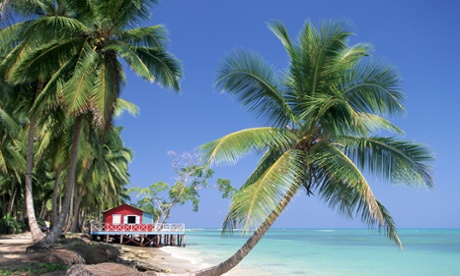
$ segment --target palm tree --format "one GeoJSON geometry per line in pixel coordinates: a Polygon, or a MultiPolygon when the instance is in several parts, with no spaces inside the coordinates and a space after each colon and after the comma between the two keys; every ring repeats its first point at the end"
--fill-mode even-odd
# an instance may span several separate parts
{"type": "Polygon", "coordinates": [[[75,232],[80,224],[79,220],[80,216],[80,210],[85,210],[89,206],[93,207],[97,205],[94,199],[103,195],[107,204],[114,204],[111,206],[116,206],[122,203],[121,197],[122,193],[122,187],[129,184],[128,164],[132,161],[132,152],[124,146],[120,134],[122,127],[112,127],[109,132],[104,135],[97,135],[96,131],[92,130],[92,138],[90,142],[91,154],[85,156],[82,161],[81,172],[78,179],[79,187],[74,202],[74,210],[73,221],[71,231],[75,232]],[[84,202],[85,209],[80,205],[84,202]],[[101,142],[99,138],[103,139],[101,142]]]}
{"type": "Polygon", "coordinates": [[[34,146],[35,132],[41,118],[46,118],[45,112],[48,108],[50,101],[56,101],[55,83],[61,75],[56,73],[63,72],[67,64],[62,62],[62,54],[59,50],[58,42],[62,34],[55,26],[61,26],[60,21],[55,19],[67,19],[68,13],[61,7],[66,4],[60,0],[56,5],[47,0],[21,1],[3,1],[2,14],[10,15],[16,13],[26,19],[30,17],[35,18],[10,25],[0,30],[0,51],[6,53],[0,64],[0,72],[2,77],[10,83],[16,86],[24,86],[28,85],[31,89],[23,90],[24,105],[29,118],[28,129],[25,178],[25,192],[26,210],[33,241],[36,242],[42,239],[43,235],[38,226],[36,219],[33,198],[32,185],[34,161],[34,146]],[[37,52],[43,53],[44,50],[48,54],[40,65],[35,63],[30,67],[30,58],[34,59],[37,52]],[[44,91],[49,91],[46,101],[36,101],[39,97],[43,98],[44,91]],[[38,19],[33,17],[39,15],[38,19]]]}
{"type": "MultiPolygon", "coordinates": [[[[46,248],[52,245],[60,234],[67,213],[75,183],[78,152],[82,126],[85,117],[91,116],[95,124],[107,130],[110,127],[121,88],[125,80],[123,69],[120,58],[141,77],[152,82],[156,80],[159,85],[179,91],[179,80],[183,74],[179,61],[166,50],[166,30],[160,25],[130,29],[126,29],[150,16],[149,7],[157,2],[153,0],[148,1],[118,0],[105,1],[101,0],[86,0],[90,4],[82,7],[91,9],[80,13],[81,6],[75,5],[76,14],[85,15],[79,18],[81,24],[86,26],[77,31],[73,25],[68,27],[75,30],[70,33],[69,41],[74,39],[78,49],[69,51],[76,54],[60,68],[72,67],[71,77],[61,85],[56,81],[56,86],[61,87],[64,108],[69,115],[75,118],[71,150],[69,156],[68,179],[62,212],[53,230],[41,241],[34,247],[46,248]]],[[[38,50],[24,61],[24,68],[32,68],[34,64],[45,62],[46,53],[56,53],[57,49],[49,52],[49,47],[43,49],[44,53],[38,50]]],[[[47,97],[44,91],[40,96],[47,97]]]]}
{"type": "Polygon", "coordinates": [[[219,265],[194,273],[194,275],[221,275],[237,265],[257,243],[282,212],[296,193],[302,189],[309,195],[317,195],[331,207],[350,217],[356,214],[370,227],[381,228],[392,241],[401,246],[394,222],[387,209],[375,198],[371,188],[364,175],[364,171],[385,180],[410,186],[432,187],[431,166],[434,159],[429,149],[417,143],[398,139],[395,135],[403,132],[383,117],[401,114],[404,109],[402,101],[404,97],[400,90],[399,76],[392,65],[370,58],[371,46],[367,44],[347,45],[347,40],[351,34],[346,22],[329,22],[317,27],[307,22],[299,35],[297,43],[292,42],[284,26],[277,21],[268,26],[282,43],[290,59],[289,68],[280,74],[274,74],[274,68],[254,53],[238,50],[226,57],[219,69],[216,83],[218,88],[235,96],[253,112],[273,126],[248,129],[230,134],[201,147],[209,161],[216,164],[235,163],[242,157],[253,151],[263,154],[256,168],[233,198],[231,206],[223,225],[224,231],[231,231],[236,227],[242,227],[245,231],[254,227],[259,227],[243,246],[231,257],[219,265]],[[391,137],[377,136],[378,131],[393,133],[391,137]]]}
{"type": "Polygon", "coordinates": [[[25,160],[23,156],[24,148],[21,137],[21,119],[23,114],[19,113],[15,109],[15,102],[12,96],[15,90],[2,79],[0,79],[0,179],[0,194],[3,200],[0,209],[4,209],[6,214],[12,215],[15,201],[17,201],[20,196],[21,189],[19,185],[22,183],[22,178],[25,168],[25,160]]]}
{"type": "MultiPolygon", "coordinates": [[[[47,247],[54,242],[62,228],[63,223],[70,201],[75,181],[77,158],[81,127],[85,117],[92,117],[98,126],[109,129],[119,94],[124,81],[124,73],[120,57],[141,77],[152,82],[156,80],[161,86],[179,91],[179,80],[182,75],[182,70],[179,61],[166,50],[166,31],[162,25],[130,29],[126,28],[135,25],[149,16],[149,8],[158,1],[152,0],[135,1],[131,0],[110,0],[60,1],[36,0],[36,10],[42,17],[13,25],[0,33],[0,42],[12,49],[0,65],[9,81],[14,84],[28,81],[37,83],[31,113],[26,174],[26,188],[31,186],[31,179],[34,131],[42,112],[52,106],[58,105],[64,108],[67,114],[75,119],[71,149],[69,155],[67,177],[68,181],[66,194],[61,215],[52,231],[38,247],[47,247]],[[5,39],[13,34],[15,39],[5,39]]],[[[24,12],[30,10],[21,5],[17,9],[24,12]]]]}

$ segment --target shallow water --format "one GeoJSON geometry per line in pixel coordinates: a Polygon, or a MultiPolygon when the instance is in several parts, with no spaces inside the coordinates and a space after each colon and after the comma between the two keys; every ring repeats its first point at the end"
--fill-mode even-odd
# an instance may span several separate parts
{"type": "MultiPolygon", "coordinates": [[[[340,275],[460,275],[460,229],[400,229],[398,232],[405,248],[401,250],[384,236],[366,229],[273,229],[268,232],[252,252],[236,268],[226,275],[340,275]]],[[[241,237],[241,233],[236,233],[230,237],[221,237],[220,231],[216,229],[189,230],[186,234],[187,247],[183,248],[166,248],[166,251],[177,257],[186,259],[200,267],[205,267],[217,264],[229,257],[246,241],[247,237],[241,237]]]]}

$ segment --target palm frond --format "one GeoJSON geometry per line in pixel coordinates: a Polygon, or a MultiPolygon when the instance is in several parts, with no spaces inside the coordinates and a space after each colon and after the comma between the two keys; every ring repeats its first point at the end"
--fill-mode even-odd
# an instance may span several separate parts
{"type": "Polygon", "coordinates": [[[335,22],[323,23],[320,28],[316,28],[313,24],[307,22],[298,39],[299,42],[300,60],[293,65],[301,69],[305,80],[308,80],[307,86],[307,90],[301,90],[296,92],[301,93],[306,93],[313,96],[317,93],[324,93],[325,87],[329,86],[330,78],[338,77],[330,72],[335,70],[337,53],[346,49],[346,43],[347,39],[352,33],[346,30],[350,27],[344,22],[335,22]]]}
{"type": "Polygon", "coordinates": [[[291,58],[292,59],[296,59],[292,57],[296,53],[295,48],[284,25],[281,22],[277,21],[273,21],[268,24],[269,29],[274,33],[281,42],[283,45],[285,49],[291,58]]]}
{"type": "Polygon", "coordinates": [[[241,50],[237,50],[227,56],[218,68],[218,74],[215,82],[217,89],[223,92],[225,91],[237,97],[241,103],[249,108],[249,111],[256,113],[259,119],[263,118],[268,120],[276,126],[285,126],[290,120],[292,116],[290,109],[279,90],[279,85],[275,79],[273,67],[264,61],[260,56],[253,52],[246,52],[241,50]]]}
{"type": "Polygon", "coordinates": [[[136,49],[131,49],[133,48],[128,45],[117,43],[109,46],[105,47],[107,50],[117,52],[120,57],[124,58],[130,67],[137,74],[145,80],[153,82],[155,78],[149,68],[144,62],[136,53],[136,49]]]}
{"type": "Polygon", "coordinates": [[[118,34],[119,40],[126,43],[135,46],[155,47],[166,48],[168,40],[167,35],[168,33],[163,25],[155,25],[153,26],[136,28],[128,30],[122,31],[118,34]]]}
{"type": "Polygon", "coordinates": [[[223,231],[232,231],[237,227],[242,227],[243,231],[247,231],[254,227],[258,227],[274,210],[279,215],[282,210],[277,210],[280,202],[288,192],[294,194],[298,189],[305,178],[304,174],[305,170],[304,164],[305,156],[304,152],[296,150],[290,150],[285,152],[268,168],[265,171],[252,185],[246,186],[236,193],[232,198],[232,204],[223,225],[223,231]]]}
{"type": "Polygon", "coordinates": [[[104,22],[106,24],[115,26],[115,29],[120,29],[120,27],[129,25],[133,26],[139,23],[140,20],[144,20],[149,19],[151,15],[151,8],[159,2],[156,0],[108,0],[106,1],[99,1],[98,14],[104,22]]]}
{"type": "Polygon", "coordinates": [[[430,187],[434,186],[434,182],[431,176],[434,162],[434,155],[426,146],[410,141],[402,141],[389,137],[344,137],[338,142],[343,145],[345,154],[354,160],[362,168],[371,172],[378,177],[396,184],[416,185],[430,187]]]}
{"type": "Polygon", "coordinates": [[[99,67],[95,79],[94,86],[91,90],[91,101],[94,108],[93,112],[95,116],[95,121],[101,126],[107,126],[111,123],[115,109],[117,99],[120,93],[124,78],[123,68],[116,58],[109,54],[104,58],[99,67]]]}
{"type": "Polygon", "coordinates": [[[365,43],[361,43],[348,47],[346,47],[338,51],[335,56],[331,56],[330,65],[326,73],[333,78],[329,78],[335,83],[342,75],[355,66],[365,57],[370,56],[373,49],[372,45],[365,43]]]}
{"type": "Polygon", "coordinates": [[[400,134],[404,132],[389,121],[384,118],[374,114],[358,111],[345,99],[338,95],[335,96],[318,94],[314,97],[306,96],[298,105],[302,111],[299,115],[300,119],[306,122],[304,125],[305,129],[318,124],[326,131],[335,135],[347,135],[351,134],[362,135],[366,135],[383,130],[400,134]]]}
{"type": "Polygon", "coordinates": [[[90,32],[90,28],[78,20],[70,17],[64,16],[43,16],[35,20],[31,21],[31,23],[21,36],[25,37],[33,43],[43,43],[47,41],[68,39],[79,35],[83,35],[90,32]]]}
{"type": "Polygon", "coordinates": [[[8,172],[8,168],[6,164],[6,163],[2,150],[0,150],[0,172],[1,172],[6,175],[8,172]]]}
{"type": "Polygon", "coordinates": [[[241,188],[242,189],[253,184],[259,180],[260,178],[267,170],[269,168],[281,157],[282,153],[281,151],[275,149],[271,150],[269,148],[261,158],[256,166],[255,170],[253,171],[241,188]]]}
{"type": "Polygon", "coordinates": [[[78,59],[72,78],[66,82],[63,88],[63,98],[66,110],[72,114],[80,114],[88,110],[89,108],[90,91],[92,91],[95,83],[95,78],[98,76],[97,71],[99,69],[100,59],[98,55],[89,45],[85,45],[82,50],[78,59]]]}
{"type": "Polygon", "coordinates": [[[127,101],[121,98],[118,98],[117,100],[117,104],[115,112],[115,117],[120,117],[124,111],[128,111],[128,113],[132,116],[137,116],[139,113],[139,108],[133,103],[127,101]]]}
{"type": "Polygon", "coordinates": [[[235,132],[214,141],[201,146],[201,150],[203,154],[203,158],[210,164],[233,164],[253,151],[260,152],[266,151],[268,147],[279,149],[287,149],[294,139],[293,135],[285,129],[266,127],[264,128],[253,128],[235,132]]]}
{"type": "MultiPolygon", "coordinates": [[[[26,167],[26,161],[23,152],[25,152],[21,149],[25,146],[19,142],[13,141],[7,146],[8,150],[7,159],[7,163],[8,167],[12,168],[16,174],[20,174],[24,172],[26,167]]],[[[19,181],[21,181],[20,178],[19,181]]]]}
{"type": "Polygon", "coordinates": [[[16,121],[11,117],[9,113],[0,106],[0,126],[3,128],[2,133],[3,131],[8,135],[12,135],[14,136],[20,129],[20,128],[16,121]]]}
{"type": "Polygon", "coordinates": [[[396,227],[392,218],[384,207],[378,202],[365,178],[353,162],[337,148],[331,145],[325,144],[321,144],[308,155],[314,165],[316,181],[315,186],[320,196],[331,208],[335,208],[342,213],[352,217],[354,213],[360,214],[362,221],[370,227],[376,226],[380,229],[384,229],[388,237],[400,246],[402,245],[395,231],[396,227]]]}
{"type": "Polygon", "coordinates": [[[38,79],[43,79],[47,80],[51,78],[52,75],[57,76],[61,76],[58,74],[56,75],[56,71],[61,72],[60,68],[65,64],[67,64],[72,61],[71,54],[75,55],[82,46],[84,42],[78,38],[67,40],[62,43],[55,40],[27,50],[22,53],[21,61],[13,69],[11,79],[16,80],[14,83],[29,81],[34,81],[38,79]]]}
{"type": "Polygon", "coordinates": [[[359,63],[352,69],[343,74],[338,86],[343,95],[347,100],[353,106],[355,110],[370,113],[381,115],[390,115],[394,114],[399,115],[404,113],[404,108],[402,103],[404,99],[404,95],[400,91],[400,80],[399,75],[393,66],[385,62],[378,62],[371,61],[359,63]]]}
{"type": "Polygon", "coordinates": [[[23,38],[22,35],[23,30],[25,29],[29,26],[30,22],[31,21],[25,21],[10,25],[4,28],[0,28],[0,49],[11,49],[18,45],[23,38]]]}
{"type": "Polygon", "coordinates": [[[163,48],[137,47],[133,49],[136,54],[143,62],[148,68],[153,75],[158,85],[163,86],[161,87],[171,88],[178,92],[180,91],[180,86],[179,81],[182,77],[182,67],[180,61],[175,57],[163,48]]]}
{"type": "Polygon", "coordinates": [[[52,74],[41,92],[36,98],[31,109],[31,113],[37,113],[42,111],[48,108],[53,105],[55,105],[59,102],[58,97],[63,93],[59,93],[60,88],[62,88],[65,81],[66,73],[72,69],[75,65],[75,61],[72,57],[63,64],[61,64],[60,68],[52,72],[52,74]]]}

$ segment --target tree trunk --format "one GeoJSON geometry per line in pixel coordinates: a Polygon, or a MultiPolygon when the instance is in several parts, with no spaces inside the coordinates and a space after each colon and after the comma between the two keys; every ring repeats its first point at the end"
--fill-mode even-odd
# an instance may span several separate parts
{"type": "MultiPolygon", "coordinates": [[[[44,235],[41,231],[38,224],[35,214],[34,204],[33,199],[32,176],[33,169],[34,145],[35,131],[37,126],[38,120],[38,116],[33,114],[30,121],[29,128],[27,148],[26,159],[25,186],[25,198],[26,212],[28,220],[29,227],[32,235],[32,239],[34,243],[35,243],[43,239],[44,235]]],[[[40,94],[43,89],[44,82],[38,80],[36,90],[36,96],[40,94]]]]}
{"type": "Polygon", "coordinates": [[[39,215],[38,217],[42,219],[44,219],[46,216],[47,211],[46,206],[46,201],[44,198],[42,204],[39,215]]]}
{"type": "Polygon", "coordinates": [[[72,224],[70,228],[70,232],[74,232],[73,233],[77,232],[78,218],[79,218],[80,206],[82,198],[82,196],[80,192],[79,195],[74,200],[73,217],[72,224]]]}
{"type": "Polygon", "coordinates": [[[70,198],[69,208],[65,223],[63,229],[64,232],[68,232],[72,230],[71,229],[73,218],[75,195],[75,185],[74,185],[70,198]]]}
{"type": "Polygon", "coordinates": [[[73,232],[77,232],[78,230],[80,214],[81,206],[81,202],[85,193],[86,188],[88,184],[90,175],[87,173],[82,187],[78,195],[74,200],[74,207],[73,220],[72,225],[70,231],[73,232]]]}
{"type": "Polygon", "coordinates": [[[51,224],[54,225],[57,223],[58,211],[57,199],[58,195],[58,190],[60,185],[61,171],[62,170],[61,165],[57,168],[55,182],[54,184],[52,198],[52,215],[51,224]]]}
{"type": "Polygon", "coordinates": [[[71,200],[72,193],[74,189],[76,175],[76,171],[80,134],[82,126],[83,119],[83,115],[81,115],[76,118],[72,140],[72,146],[70,156],[69,164],[68,181],[66,189],[62,211],[59,216],[56,224],[51,231],[44,239],[28,248],[28,249],[49,249],[56,241],[60,234],[61,235],[64,224],[69,213],[69,209],[71,200]]]}
{"type": "Polygon", "coordinates": [[[13,211],[14,203],[16,196],[16,190],[17,192],[16,185],[16,179],[17,178],[13,177],[12,184],[12,190],[10,194],[10,199],[8,204],[7,213],[7,214],[12,215],[13,211]]]}
{"type": "Polygon", "coordinates": [[[190,275],[195,276],[214,276],[221,275],[227,272],[233,268],[241,262],[257,244],[283,211],[289,203],[295,193],[297,189],[291,188],[281,200],[278,205],[278,209],[273,210],[267,218],[252,235],[244,245],[232,256],[225,261],[216,266],[205,269],[191,273],[190,275]]]}

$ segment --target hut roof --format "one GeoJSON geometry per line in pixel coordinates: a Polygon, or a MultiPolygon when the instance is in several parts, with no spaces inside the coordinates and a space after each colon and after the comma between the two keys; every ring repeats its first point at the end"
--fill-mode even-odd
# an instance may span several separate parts
{"type": "Polygon", "coordinates": [[[104,213],[105,213],[116,208],[123,207],[121,206],[126,206],[140,211],[141,212],[145,212],[140,209],[131,205],[127,204],[121,204],[123,205],[116,206],[111,208],[101,212],[104,213]]]}

